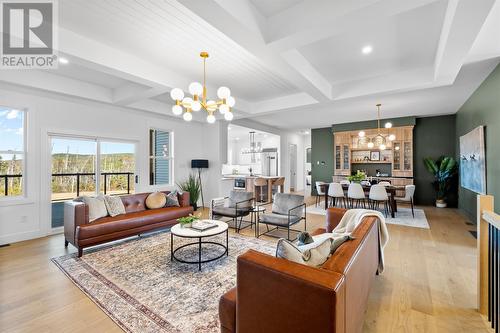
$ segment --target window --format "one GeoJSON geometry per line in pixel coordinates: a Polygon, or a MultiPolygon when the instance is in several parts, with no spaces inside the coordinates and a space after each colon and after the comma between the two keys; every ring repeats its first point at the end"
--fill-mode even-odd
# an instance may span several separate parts
{"type": "Polygon", "coordinates": [[[155,129],[151,129],[149,133],[150,145],[150,185],[159,185],[172,184],[172,162],[173,158],[172,149],[172,133],[165,131],[155,129]]]}
{"type": "Polygon", "coordinates": [[[25,151],[25,112],[19,110],[2,107],[0,105],[0,197],[11,196],[20,196],[24,195],[24,185],[25,151]]]}

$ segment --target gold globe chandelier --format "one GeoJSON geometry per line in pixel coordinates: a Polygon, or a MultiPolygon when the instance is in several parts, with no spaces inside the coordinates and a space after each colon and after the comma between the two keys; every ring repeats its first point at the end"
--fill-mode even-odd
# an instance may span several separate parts
{"type": "Polygon", "coordinates": [[[197,82],[193,82],[189,85],[188,89],[192,97],[184,97],[183,89],[177,88],[172,89],[170,93],[171,98],[175,101],[175,105],[171,108],[174,115],[179,115],[183,114],[183,119],[186,121],[192,121],[192,112],[198,112],[203,108],[208,114],[206,119],[208,123],[214,123],[216,119],[214,114],[217,110],[224,115],[225,120],[230,121],[233,119],[233,114],[231,109],[235,104],[235,100],[231,95],[230,89],[226,87],[220,87],[217,91],[218,101],[207,100],[206,77],[206,60],[210,55],[206,52],[201,52],[199,57],[203,58],[203,85],[197,82]]]}
{"type": "Polygon", "coordinates": [[[386,150],[388,141],[393,141],[397,138],[394,134],[390,134],[389,131],[392,127],[392,123],[390,122],[385,123],[384,127],[387,129],[387,134],[382,134],[380,127],[380,109],[381,105],[380,103],[376,105],[377,109],[377,135],[372,138],[367,138],[365,131],[360,131],[358,134],[358,145],[364,145],[366,144],[369,149],[376,147],[380,150],[386,150]]]}

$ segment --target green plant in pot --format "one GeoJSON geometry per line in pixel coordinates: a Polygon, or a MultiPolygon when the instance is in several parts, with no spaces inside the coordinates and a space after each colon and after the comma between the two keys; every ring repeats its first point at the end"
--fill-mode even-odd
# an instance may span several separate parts
{"type": "Polygon", "coordinates": [[[347,179],[351,182],[359,183],[363,180],[366,179],[366,173],[359,170],[357,170],[356,174],[347,177],[347,179]]]}
{"type": "Polygon", "coordinates": [[[198,220],[199,220],[199,216],[196,216],[192,214],[189,214],[189,216],[179,218],[177,221],[181,226],[183,228],[188,228],[192,226],[192,223],[198,220]]]}
{"type": "Polygon", "coordinates": [[[184,181],[176,183],[180,189],[189,193],[190,197],[190,205],[193,206],[194,210],[197,210],[197,203],[200,196],[201,190],[200,182],[199,181],[195,175],[191,174],[190,174],[188,178],[184,181]]]}
{"type": "Polygon", "coordinates": [[[431,158],[425,158],[424,163],[427,169],[434,177],[433,185],[436,192],[436,207],[441,208],[447,207],[446,198],[450,191],[451,187],[451,181],[457,173],[457,161],[452,157],[441,157],[436,161],[431,158]]]}

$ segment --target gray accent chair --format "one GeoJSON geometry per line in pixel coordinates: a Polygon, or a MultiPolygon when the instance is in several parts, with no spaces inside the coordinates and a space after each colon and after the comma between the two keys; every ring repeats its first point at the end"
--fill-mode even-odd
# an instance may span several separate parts
{"type": "MultiPolygon", "coordinates": [[[[252,192],[236,191],[232,190],[228,197],[224,197],[223,200],[212,200],[211,207],[211,215],[214,220],[223,217],[231,218],[228,222],[229,227],[235,229],[237,233],[242,229],[241,226],[242,222],[248,222],[243,220],[243,218],[249,215],[251,210],[254,205],[254,198],[252,192]],[[230,225],[232,221],[234,225],[230,225]]],[[[251,223],[243,228],[253,225],[251,223]]]]}
{"type": "Polygon", "coordinates": [[[304,201],[304,196],[300,195],[284,193],[276,193],[272,207],[272,212],[270,213],[260,215],[257,222],[256,231],[257,237],[266,234],[272,237],[278,237],[271,234],[270,233],[276,230],[287,230],[287,239],[290,240],[290,231],[300,233],[300,230],[293,229],[290,227],[298,223],[302,220],[304,220],[304,232],[306,229],[306,205],[304,201]],[[267,228],[266,232],[260,234],[259,229],[259,224],[265,224],[267,228]],[[269,225],[275,226],[270,231],[269,225]]]}

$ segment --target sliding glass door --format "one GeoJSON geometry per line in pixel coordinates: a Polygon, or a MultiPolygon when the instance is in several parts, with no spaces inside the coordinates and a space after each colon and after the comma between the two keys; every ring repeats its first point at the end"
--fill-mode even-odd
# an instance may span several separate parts
{"type": "Polygon", "coordinates": [[[83,195],[95,195],[99,193],[110,195],[133,193],[135,188],[135,144],[130,142],[112,141],[108,140],[104,141],[98,138],[84,138],[51,136],[51,172],[52,228],[62,227],[64,223],[64,202],[83,195]]]}

